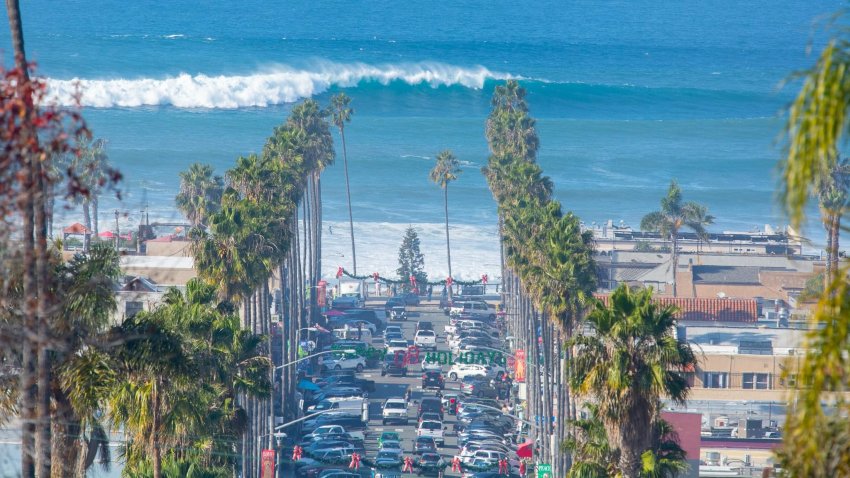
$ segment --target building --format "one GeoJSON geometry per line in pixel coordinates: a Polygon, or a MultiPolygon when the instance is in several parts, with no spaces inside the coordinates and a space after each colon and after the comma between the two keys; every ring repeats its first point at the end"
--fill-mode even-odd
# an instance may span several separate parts
{"type": "Polygon", "coordinates": [[[122,281],[115,285],[115,291],[117,306],[112,318],[113,323],[120,323],[142,311],[151,311],[161,304],[165,294],[171,286],[166,286],[157,284],[146,277],[136,276],[125,276],[122,281]]]}

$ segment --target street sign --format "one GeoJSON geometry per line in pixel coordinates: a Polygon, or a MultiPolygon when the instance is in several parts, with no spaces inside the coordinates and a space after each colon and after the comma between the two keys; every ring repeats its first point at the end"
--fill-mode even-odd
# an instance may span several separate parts
{"type": "Polygon", "coordinates": [[[262,450],[261,459],[261,478],[274,478],[275,474],[275,450],[270,450],[266,449],[262,450]]]}
{"type": "Polygon", "coordinates": [[[537,464],[537,478],[552,478],[552,464],[537,464]]]}

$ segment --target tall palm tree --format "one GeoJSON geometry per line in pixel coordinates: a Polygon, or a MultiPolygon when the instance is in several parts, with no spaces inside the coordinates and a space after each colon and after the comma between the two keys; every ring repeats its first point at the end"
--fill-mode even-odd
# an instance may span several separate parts
{"type": "Polygon", "coordinates": [[[452,277],[449,226],[448,203],[448,187],[449,183],[457,179],[462,172],[459,161],[450,150],[444,150],[437,155],[436,164],[429,174],[430,180],[441,187],[444,192],[444,203],[446,227],[447,257],[448,269],[449,277],[452,277]]]}
{"type": "Polygon", "coordinates": [[[351,241],[352,253],[353,269],[354,274],[357,275],[357,268],[355,246],[350,188],[347,157],[346,141],[344,131],[345,124],[349,122],[354,111],[350,106],[351,98],[343,93],[339,93],[331,98],[331,113],[332,121],[339,130],[342,143],[344,162],[344,167],[349,216],[351,241]]]}
{"type": "Polygon", "coordinates": [[[178,208],[194,226],[206,226],[209,218],[219,210],[224,188],[223,179],[215,174],[212,166],[194,162],[187,170],[179,173],[180,179],[180,190],[175,200],[178,208]]]}
{"type": "Polygon", "coordinates": [[[830,283],[835,279],[838,271],[838,262],[841,222],[841,218],[847,206],[850,183],[850,160],[844,159],[833,164],[831,173],[821,181],[818,190],[819,205],[822,213],[822,219],[827,235],[827,244],[826,251],[827,255],[826,270],[824,277],[824,289],[828,288],[830,283]]]}
{"type": "Polygon", "coordinates": [[[639,478],[641,470],[641,455],[652,446],[652,421],[657,414],[661,398],[666,397],[678,404],[684,404],[690,388],[683,373],[696,365],[696,357],[688,344],[678,340],[672,335],[675,308],[659,306],[652,302],[652,289],[631,290],[623,284],[610,295],[607,307],[600,300],[585,319],[593,334],[580,333],[568,342],[568,346],[576,347],[570,379],[571,384],[580,395],[590,398],[597,404],[610,443],[621,451],[617,467],[624,478],[639,478]]]}
{"type": "MultiPolygon", "coordinates": [[[[85,226],[96,238],[99,232],[98,221],[98,198],[106,181],[109,164],[108,158],[105,152],[105,140],[101,139],[90,140],[82,137],[80,152],[72,158],[70,167],[76,172],[82,182],[81,187],[86,190],[87,194],[79,199],[82,206],[85,226]]],[[[89,235],[84,236],[84,251],[89,251],[89,235]]]]}
{"type": "Polygon", "coordinates": [[[714,220],[713,216],[709,215],[705,206],[692,202],[682,202],[682,192],[675,180],[670,185],[667,194],[661,201],[661,209],[646,215],[641,219],[640,230],[657,232],[671,241],[672,293],[675,298],[677,294],[677,285],[676,274],[678,266],[678,239],[680,230],[685,226],[701,237],[706,237],[705,226],[712,224],[714,220]]]}

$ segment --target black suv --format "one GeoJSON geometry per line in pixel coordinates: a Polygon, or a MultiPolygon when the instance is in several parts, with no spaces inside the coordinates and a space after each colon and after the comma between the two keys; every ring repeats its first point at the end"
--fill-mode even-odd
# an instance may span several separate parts
{"type": "Polygon", "coordinates": [[[408,369],[405,358],[405,354],[401,353],[397,354],[387,354],[382,365],[381,376],[389,375],[400,376],[407,376],[408,369]]]}
{"type": "Polygon", "coordinates": [[[441,372],[435,371],[426,371],[422,376],[422,389],[433,388],[444,389],[444,379],[441,372]]]}
{"type": "Polygon", "coordinates": [[[417,416],[417,420],[421,417],[423,413],[428,412],[438,413],[442,421],[444,416],[441,398],[435,397],[423,397],[420,402],[418,411],[417,416]]]}

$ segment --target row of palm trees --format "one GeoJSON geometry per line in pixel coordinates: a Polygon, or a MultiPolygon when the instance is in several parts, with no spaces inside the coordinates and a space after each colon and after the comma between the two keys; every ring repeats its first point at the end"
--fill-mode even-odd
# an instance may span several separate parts
{"type": "Polygon", "coordinates": [[[593,298],[597,278],[590,232],[583,231],[575,214],[562,212],[560,203],[552,198],[552,184],[535,161],[539,142],[523,88],[513,79],[495,90],[485,132],[492,153],[484,173],[497,204],[503,257],[503,278],[508,332],[516,340],[515,348],[527,352],[527,408],[523,413],[534,423],[529,435],[536,444],[538,462],[552,463],[555,476],[592,477],[673,476],[685,467],[684,454],[669,433],[670,427],[660,419],[661,399],[666,397],[683,404],[689,388],[684,373],[696,364],[691,348],[671,335],[675,309],[655,306],[651,290],[631,290],[624,285],[613,292],[607,305],[593,298]],[[578,410],[589,410],[589,418],[578,420],[578,410]],[[562,447],[574,453],[562,453],[562,447]]]}
{"type": "Polygon", "coordinates": [[[503,278],[508,329],[517,342],[516,348],[525,350],[528,356],[527,397],[528,408],[524,413],[535,422],[530,436],[539,446],[539,461],[553,464],[555,476],[564,476],[571,465],[567,454],[560,452],[561,443],[567,435],[567,418],[576,416],[576,403],[566,381],[570,355],[566,345],[586,304],[595,288],[596,276],[590,233],[580,231],[578,218],[571,213],[563,213],[560,204],[552,198],[552,184],[535,161],[539,143],[535,128],[535,120],[529,115],[525,90],[513,79],[495,88],[485,132],[492,155],[483,171],[497,204],[503,263],[503,278]]]}
{"type": "MultiPolygon", "coordinates": [[[[317,294],[321,273],[321,172],[335,160],[330,121],[344,124],[351,115],[333,108],[347,108],[348,102],[335,97],[331,110],[322,109],[316,100],[308,99],[296,105],[284,123],[275,129],[260,153],[238,158],[235,165],[219,179],[208,166],[194,165],[181,175],[181,191],[177,198],[178,207],[195,225],[191,232],[196,269],[204,283],[215,285],[220,299],[241,308],[242,326],[255,333],[268,334],[272,332],[271,304],[273,285],[278,284],[285,309],[282,314],[281,346],[283,363],[296,360],[299,331],[318,319],[317,294]]],[[[288,399],[295,396],[296,374],[287,366],[282,372],[280,387],[273,396],[262,398],[240,395],[237,401],[248,411],[248,423],[241,440],[242,476],[255,476],[258,472],[261,449],[272,447],[273,430],[271,417],[280,414],[287,420],[297,416],[297,404],[288,399]],[[274,397],[283,398],[282,402],[274,405],[274,397]]],[[[271,355],[269,344],[263,344],[264,354],[271,355]]]]}

